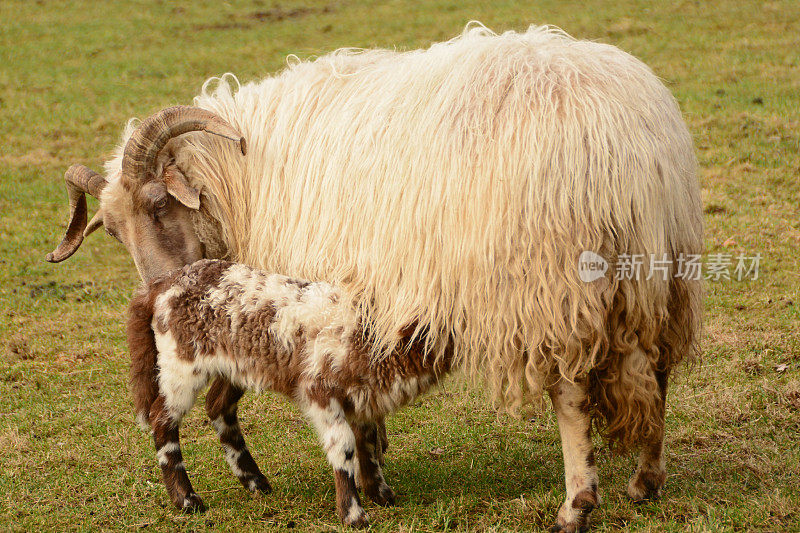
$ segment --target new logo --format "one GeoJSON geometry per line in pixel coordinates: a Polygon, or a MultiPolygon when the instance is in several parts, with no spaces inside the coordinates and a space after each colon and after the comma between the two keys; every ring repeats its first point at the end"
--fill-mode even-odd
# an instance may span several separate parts
{"type": "Polygon", "coordinates": [[[578,262],[578,271],[580,279],[584,282],[592,282],[603,277],[609,266],[607,261],[602,257],[595,253],[587,250],[581,253],[578,262]]]}

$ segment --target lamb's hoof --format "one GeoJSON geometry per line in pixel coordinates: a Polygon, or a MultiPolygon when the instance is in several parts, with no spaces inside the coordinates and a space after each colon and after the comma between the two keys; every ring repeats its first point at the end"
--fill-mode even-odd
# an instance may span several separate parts
{"type": "Polygon", "coordinates": [[[369,527],[369,517],[363,509],[359,507],[353,507],[343,519],[343,525],[358,529],[369,527]]]}
{"type": "Polygon", "coordinates": [[[549,528],[549,533],[584,533],[589,531],[589,528],[587,524],[582,525],[574,523],[566,524],[562,524],[557,521],[554,525],[549,528]]]}
{"type": "Polygon", "coordinates": [[[187,513],[201,513],[206,511],[206,508],[202,500],[196,493],[193,492],[186,495],[183,500],[179,506],[181,510],[187,513]]]}
{"type": "Polygon", "coordinates": [[[584,533],[590,531],[589,522],[589,513],[581,512],[579,515],[568,522],[564,520],[561,516],[558,517],[556,523],[548,529],[552,533],[584,533]]]}
{"type": "Polygon", "coordinates": [[[386,483],[381,483],[380,486],[373,490],[367,492],[367,496],[375,503],[380,506],[386,507],[395,505],[396,499],[395,493],[393,491],[386,483]]]}
{"type": "Polygon", "coordinates": [[[245,487],[250,491],[254,493],[259,492],[263,494],[270,494],[272,491],[271,485],[270,485],[265,476],[261,475],[262,476],[257,476],[240,480],[245,487]]]}
{"type": "Polygon", "coordinates": [[[627,493],[634,502],[643,502],[660,499],[661,491],[666,480],[666,471],[639,471],[637,470],[629,481],[627,488],[627,493]]]}

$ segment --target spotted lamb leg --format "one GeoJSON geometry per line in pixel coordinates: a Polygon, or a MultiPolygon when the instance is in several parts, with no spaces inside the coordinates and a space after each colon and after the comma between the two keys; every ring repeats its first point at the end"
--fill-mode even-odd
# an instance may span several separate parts
{"type": "Polygon", "coordinates": [[[246,446],[239,423],[237,414],[238,402],[244,391],[230,383],[227,379],[218,378],[213,383],[206,397],[206,410],[223,448],[226,460],[234,474],[243,486],[252,492],[259,491],[265,494],[270,493],[272,489],[267,479],[260,470],[246,446]]]}
{"type": "Polygon", "coordinates": [[[157,458],[162,471],[162,476],[170,499],[177,508],[189,512],[200,512],[205,511],[205,507],[201,499],[195,492],[188,477],[183,460],[179,442],[179,428],[182,415],[177,415],[171,410],[165,408],[165,401],[163,396],[158,396],[151,408],[151,415],[153,434],[157,458]]]}
{"type": "Polygon", "coordinates": [[[315,427],[330,464],[334,470],[337,510],[339,517],[345,525],[358,528],[369,526],[369,517],[362,507],[356,486],[357,459],[356,454],[356,437],[347,420],[341,405],[335,399],[330,399],[325,406],[313,402],[306,407],[306,412],[315,427]]]}
{"type": "Polygon", "coordinates": [[[637,468],[630,480],[627,488],[627,492],[630,498],[637,502],[659,498],[666,479],[665,463],[663,454],[664,422],[665,406],[668,377],[668,373],[659,371],[656,375],[661,395],[659,406],[661,425],[652,439],[644,443],[640,452],[637,468]]]}
{"type": "Polygon", "coordinates": [[[384,506],[395,505],[395,495],[384,479],[378,454],[382,452],[383,445],[381,441],[379,424],[372,422],[352,425],[355,436],[361,486],[366,496],[379,505],[384,506]]]}
{"type": "Polygon", "coordinates": [[[571,533],[588,529],[591,512],[599,503],[598,488],[598,477],[591,438],[591,420],[585,409],[587,402],[587,395],[584,385],[580,383],[570,383],[563,380],[549,391],[558,420],[565,469],[566,497],[559,510],[556,522],[551,531],[571,533]]]}
{"type": "Polygon", "coordinates": [[[385,464],[384,457],[389,445],[388,444],[388,438],[384,418],[380,417],[376,422],[377,428],[377,438],[376,455],[378,462],[382,468],[385,464]]]}

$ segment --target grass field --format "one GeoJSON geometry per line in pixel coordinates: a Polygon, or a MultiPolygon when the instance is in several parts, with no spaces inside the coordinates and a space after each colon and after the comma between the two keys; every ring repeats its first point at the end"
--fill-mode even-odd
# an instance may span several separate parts
{"type": "MultiPolygon", "coordinates": [[[[184,425],[184,452],[196,488],[210,508],[205,515],[185,516],[172,509],[162,486],[150,439],[135,426],[127,386],[127,359],[123,331],[124,309],[137,280],[132,262],[122,247],[98,231],[69,262],[53,266],[42,259],[61,238],[67,210],[62,173],[74,161],[100,169],[129,116],[143,117],[169,104],[188,103],[206,78],[231,71],[246,81],[280,69],[289,53],[305,58],[343,46],[415,48],[454,36],[473,18],[496,30],[525,29],[530,23],[558,25],[575,36],[615,44],[647,62],[677,96],[695,140],[706,212],[706,253],[763,254],[759,280],[709,282],[703,360],[677,376],[670,391],[667,444],[668,484],[662,501],[634,506],[623,493],[634,459],[599,452],[603,505],[594,513],[595,530],[800,531],[800,26],[800,3],[793,0],[696,2],[590,1],[569,5],[553,0],[523,6],[507,1],[338,2],[202,1],[179,7],[164,1],[65,2],[2,0],[0,14],[0,531],[139,529],[176,530],[337,529],[331,473],[309,427],[289,403],[270,395],[246,397],[240,410],[251,450],[276,489],[270,497],[251,497],[229,473],[210,427],[197,408],[184,425]]],[[[495,414],[480,391],[451,382],[389,419],[387,478],[399,495],[399,505],[386,510],[367,503],[376,531],[537,530],[551,525],[564,492],[558,431],[551,411],[532,419],[495,414]]]]}

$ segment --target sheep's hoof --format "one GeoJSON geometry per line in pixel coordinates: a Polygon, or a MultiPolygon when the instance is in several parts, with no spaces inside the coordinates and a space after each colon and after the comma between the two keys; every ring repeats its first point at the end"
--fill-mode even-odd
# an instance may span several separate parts
{"type": "Polygon", "coordinates": [[[592,512],[599,503],[600,499],[594,487],[593,488],[581,491],[570,501],[566,500],[559,510],[556,522],[549,530],[552,533],[580,533],[589,531],[590,517],[592,512]]]}
{"type": "Polygon", "coordinates": [[[659,471],[647,470],[643,471],[637,470],[631,478],[627,487],[627,493],[634,502],[643,502],[653,500],[660,498],[662,488],[666,479],[666,471],[659,471]]]}
{"type": "Polygon", "coordinates": [[[190,513],[201,513],[206,511],[206,508],[202,500],[196,493],[193,492],[186,495],[180,505],[180,509],[185,512],[190,513]]]}
{"type": "Polygon", "coordinates": [[[381,483],[378,487],[373,490],[368,492],[367,495],[373,502],[380,506],[386,507],[395,505],[396,499],[395,493],[393,491],[386,483],[381,483]]]}
{"type": "Polygon", "coordinates": [[[270,494],[272,490],[271,486],[264,475],[241,480],[242,484],[250,491],[254,493],[259,492],[263,494],[270,494]]]}

